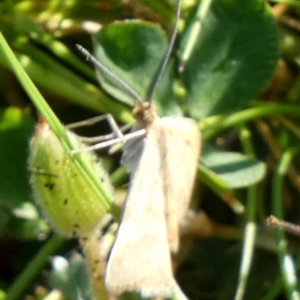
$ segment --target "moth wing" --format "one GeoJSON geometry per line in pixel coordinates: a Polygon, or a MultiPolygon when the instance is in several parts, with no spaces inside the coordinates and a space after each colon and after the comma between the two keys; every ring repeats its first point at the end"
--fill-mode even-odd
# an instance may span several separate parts
{"type": "Polygon", "coordinates": [[[121,163],[126,169],[128,173],[134,173],[137,168],[144,148],[145,138],[143,137],[136,137],[126,142],[123,149],[123,154],[122,158],[121,163]]]}
{"type": "Polygon", "coordinates": [[[165,217],[165,198],[161,173],[161,156],[159,147],[162,137],[159,131],[154,130],[150,130],[144,140],[144,145],[142,154],[135,170],[131,177],[131,182],[124,210],[122,221],[117,234],[116,240],[111,252],[108,263],[106,273],[106,285],[109,291],[114,294],[119,294],[126,291],[136,291],[141,293],[143,297],[166,297],[172,294],[175,284],[173,277],[171,263],[165,217]]]}
{"type": "Polygon", "coordinates": [[[174,252],[178,251],[179,241],[179,226],[186,214],[192,193],[197,169],[201,143],[200,134],[197,123],[190,119],[186,118],[164,117],[159,120],[161,128],[163,128],[165,139],[165,156],[163,166],[163,175],[164,189],[166,197],[166,214],[168,230],[168,236],[170,245],[170,249],[174,252]]]}

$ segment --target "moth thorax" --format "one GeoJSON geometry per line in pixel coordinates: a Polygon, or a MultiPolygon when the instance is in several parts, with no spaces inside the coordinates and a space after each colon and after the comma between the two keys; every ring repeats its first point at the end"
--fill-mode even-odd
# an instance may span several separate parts
{"type": "Polygon", "coordinates": [[[144,102],[136,101],[135,104],[135,106],[132,112],[137,121],[144,127],[146,127],[153,122],[153,121],[157,116],[156,108],[153,102],[144,102]]]}

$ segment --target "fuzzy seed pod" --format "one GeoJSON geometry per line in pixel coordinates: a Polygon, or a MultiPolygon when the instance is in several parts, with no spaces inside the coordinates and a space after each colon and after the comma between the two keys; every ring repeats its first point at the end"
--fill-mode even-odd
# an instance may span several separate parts
{"type": "MultiPolygon", "coordinates": [[[[76,157],[65,151],[60,142],[42,117],[39,122],[35,133],[30,143],[30,156],[28,161],[30,173],[30,179],[35,198],[44,215],[54,229],[63,235],[69,237],[81,237],[86,233],[95,228],[107,211],[103,202],[90,186],[76,163],[76,157]]],[[[113,193],[111,184],[108,176],[101,166],[95,154],[91,152],[84,152],[79,154],[84,161],[99,179],[99,187],[111,202],[113,198],[113,193]]],[[[86,147],[73,132],[67,131],[67,134],[72,144],[79,148],[86,147]]]]}

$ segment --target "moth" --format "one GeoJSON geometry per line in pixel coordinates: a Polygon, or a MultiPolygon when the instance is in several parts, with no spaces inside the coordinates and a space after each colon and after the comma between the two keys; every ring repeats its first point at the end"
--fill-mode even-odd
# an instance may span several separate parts
{"type": "MultiPolygon", "coordinates": [[[[133,112],[135,118],[142,134],[131,134],[125,135],[123,141],[125,141],[122,163],[131,174],[129,189],[125,202],[123,213],[117,235],[108,260],[105,278],[105,283],[109,292],[117,295],[128,291],[139,292],[144,297],[170,297],[174,292],[176,285],[172,269],[171,252],[175,253],[179,246],[179,226],[186,213],[190,200],[197,169],[198,159],[200,154],[201,140],[197,123],[192,119],[180,117],[158,117],[156,110],[152,95],[150,101],[142,101],[139,97],[135,97],[135,106],[133,112]]],[[[176,20],[169,47],[152,92],[153,95],[164,72],[175,41],[180,10],[181,1],[178,1],[176,20]]],[[[106,68],[82,47],[78,46],[79,50],[97,67],[104,72],[109,73],[106,68]]],[[[103,144],[93,146],[93,149],[102,148],[103,144]]],[[[124,87],[128,86],[121,79],[117,78],[124,87]]],[[[128,88],[129,92],[132,92],[132,88],[128,88]]],[[[133,96],[137,95],[134,91],[133,96]]]]}
{"type": "Polygon", "coordinates": [[[143,297],[153,297],[157,296],[166,297],[171,296],[174,291],[175,285],[172,269],[170,252],[177,252],[179,245],[179,226],[186,213],[191,195],[196,174],[198,158],[200,153],[200,134],[196,122],[188,118],[164,117],[160,118],[156,114],[152,101],[136,105],[135,114],[138,121],[142,123],[146,131],[146,135],[141,140],[133,139],[126,143],[124,147],[123,164],[131,173],[129,191],[125,201],[124,212],[114,245],[109,258],[106,271],[106,283],[108,290],[115,294],[119,294],[126,291],[139,291],[143,297]],[[140,158],[135,161],[131,156],[140,158]]]}

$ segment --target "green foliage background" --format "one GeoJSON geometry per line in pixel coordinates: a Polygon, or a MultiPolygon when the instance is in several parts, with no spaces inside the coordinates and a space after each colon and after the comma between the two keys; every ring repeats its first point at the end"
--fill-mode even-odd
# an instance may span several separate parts
{"type": "MultiPolygon", "coordinates": [[[[266,228],[265,222],[268,215],[273,214],[282,219],[298,222],[300,214],[299,199],[298,143],[299,135],[299,33],[296,26],[291,28],[291,20],[299,24],[299,2],[271,4],[261,1],[203,0],[199,1],[184,1],[178,40],[169,66],[155,98],[161,115],[186,115],[198,121],[203,137],[203,153],[200,160],[193,204],[206,217],[190,238],[184,241],[176,273],[179,284],[189,299],[298,299],[298,285],[293,272],[297,275],[299,256],[299,241],[293,237],[286,237],[284,233],[266,228]],[[292,254],[292,268],[286,263],[290,258],[292,254]]],[[[0,235],[0,299],[25,299],[25,295],[31,295],[29,299],[42,299],[53,289],[61,290],[65,299],[78,299],[78,289],[86,300],[90,294],[85,274],[81,272],[83,262],[75,242],[54,235],[36,207],[29,184],[29,172],[27,164],[29,140],[33,133],[38,114],[42,114],[59,137],[66,152],[72,148],[60,123],[66,124],[109,112],[121,125],[133,121],[131,111],[133,99],[117,84],[102,74],[94,71],[75,48],[76,43],[92,50],[97,58],[132,86],[146,99],[167,45],[174,19],[175,1],[133,0],[124,3],[118,0],[62,1],[7,0],[0,3],[0,30],[3,36],[0,42],[0,235]],[[103,29],[94,35],[83,31],[83,22],[88,20],[103,24],[103,29]],[[49,258],[59,254],[67,267],[60,271],[49,264],[49,258]],[[38,89],[34,89],[8,50],[12,51],[38,89]],[[45,104],[37,91],[43,95],[53,112],[45,104]]],[[[101,152],[101,159],[117,191],[127,181],[126,173],[119,166],[119,156],[101,152]]],[[[77,162],[87,181],[87,187],[96,189],[94,175],[79,158],[77,162]]],[[[106,126],[102,124],[78,131],[79,135],[92,136],[107,133],[106,126]]],[[[116,215],[113,206],[108,202],[103,206],[116,215]]]]}

